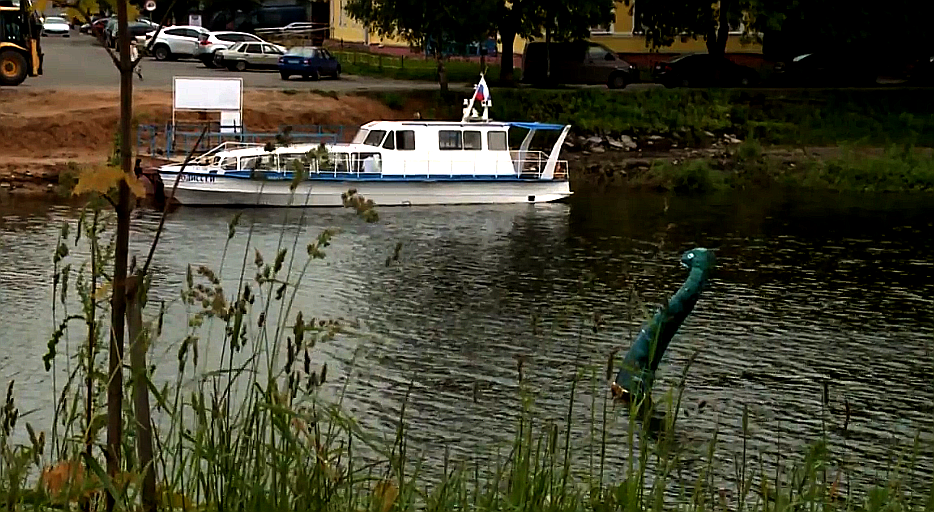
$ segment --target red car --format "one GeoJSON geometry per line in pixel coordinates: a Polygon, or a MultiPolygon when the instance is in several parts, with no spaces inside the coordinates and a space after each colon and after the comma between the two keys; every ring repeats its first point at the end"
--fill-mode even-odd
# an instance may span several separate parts
{"type": "Polygon", "coordinates": [[[91,24],[90,31],[91,35],[92,35],[99,39],[103,37],[103,32],[108,23],[111,18],[101,18],[96,20],[91,24]]]}

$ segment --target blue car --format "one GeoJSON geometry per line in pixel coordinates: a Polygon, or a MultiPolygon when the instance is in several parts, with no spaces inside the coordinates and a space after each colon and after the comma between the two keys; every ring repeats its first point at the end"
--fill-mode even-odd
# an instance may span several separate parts
{"type": "Polygon", "coordinates": [[[324,75],[339,78],[341,71],[341,66],[337,59],[324,48],[309,46],[292,48],[278,59],[278,69],[283,80],[287,80],[293,75],[299,75],[306,79],[311,78],[318,79],[324,75]]]}

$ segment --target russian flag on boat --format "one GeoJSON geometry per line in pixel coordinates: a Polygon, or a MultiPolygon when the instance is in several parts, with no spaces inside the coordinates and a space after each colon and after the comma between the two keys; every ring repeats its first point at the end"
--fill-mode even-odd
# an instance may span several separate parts
{"type": "Polygon", "coordinates": [[[485,81],[485,77],[481,76],[479,83],[477,85],[474,99],[479,101],[483,101],[490,100],[490,95],[488,87],[485,81]]]}

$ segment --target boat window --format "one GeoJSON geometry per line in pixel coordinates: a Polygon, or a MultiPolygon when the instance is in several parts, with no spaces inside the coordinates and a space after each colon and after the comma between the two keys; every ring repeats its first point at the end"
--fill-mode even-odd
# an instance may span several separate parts
{"type": "Polygon", "coordinates": [[[439,130],[439,150],[459,150],[463,148],[462,131],[446,130],[439,130]]]}
{"type": "Polygon", "coordinates": [[[369,133],[362,144],[373,146],[380,146],[386,133],[386,130],[374,130],[369,132],[369,133]]]}
{"type": "Polygon", "coordinates": [[[356,153],[352,155],[353,157],[353,164],[351,172],[358,173],[381,173],[381,155],[378,153],[356,153]]]}
{"type": "Polygon", "coordinates": [[[276,155],[271,155],[262,155],[254,158],[254,165],[253,169],[258,170],[268,170],[270,171],[277,170],[277,162],[276,155]]]}
{"type": "Polygon", "coordinates": [[[237,170],[237,157],[229,157],[222,159],[220,167],[225,170],[237,170]]]}
{"type": "Polygon", "coordinates": [[[370,130],[364,129],[360,129],[355,136],[352,141],[353,144],[362,144],[367,137],[370,130]]]}
{"type": "Polygon", "coordinates": [[[349,172],[350,167],[349,154],[345,153],[333,153],[328,155],[328,161],[322,165],[322,171],[344,173],[349,172]]]}
{"type": "Polygon", "coordinates": [[[245,170],[251,170],[257,168],[257,164],[259,159],[258,157],[245,157],[241,160],[242,164],[241,168],[245,170]]]}
{"type": "Polygon", "coordinates": [[[507,139],[507,133],[504,131],[490,131],[488,134],[488,149],[492,151],[504,151],[508,150],[507,139]]]}
{"type": "Polygon", "coordinates": [[[395,139],[394,132],[390,131],[384,142],[382,147],[386,149],[393,150],[395,149],[395,139]]]}
{"type": "Polygon", "coordinates": [[[396,131],[396,149],[401,150],[415,150],[415,140],[414,131],[410,130],[405,130],[401,131],[396,131]]]}
{"type": "Polygon", "coordinates": [[[464,149],[469,150],[482,150],[482,137],[481,132],[477,131],[463,131],[463,137],[464,149]]]}
{"type": "Polygon", "coordinates": [[[300,153],[291,153],[293,154],[284,153],[279,156],[280,160],[281,170],[288,172],[293,172],[304,169],[306,167],[306,163],[304,159],[304,155],[300,153]]]}

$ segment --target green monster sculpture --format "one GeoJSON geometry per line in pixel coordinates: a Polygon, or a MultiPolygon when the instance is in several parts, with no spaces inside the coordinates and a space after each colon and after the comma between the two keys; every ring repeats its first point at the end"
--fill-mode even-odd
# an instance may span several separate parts
{"type": "Polygon", "coordinates": [[[681,260],[682,265],[689,269],[689,276],[683,285],[670,300],[667,306],[660,309],[649,323],[643,326],[624,359],[623,365],[611,386],[611,390],[615,398],[632,403],[641,404],[644,398],[651,402],[651,391],[657,369],[671,340],[681,325],[692,311],[715,265],[715,258],[713,252],[703,248],[696,248],[683,253],[681,260]]]}

